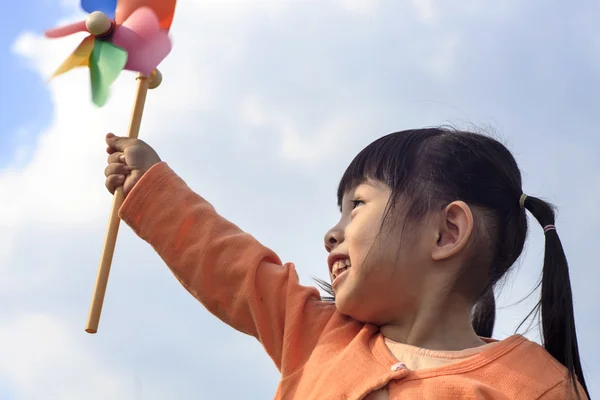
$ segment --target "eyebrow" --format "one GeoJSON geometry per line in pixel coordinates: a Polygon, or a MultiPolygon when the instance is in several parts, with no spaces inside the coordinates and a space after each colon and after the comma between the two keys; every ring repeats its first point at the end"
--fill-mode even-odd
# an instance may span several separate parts
{"type": "MultiPolygon", "coordinates": [[[[370,179],[365,179],[364,181],[353,186],[352,188],[348,189],[344,195],[344,197],[351,191],[355,191],[358,187],[363,186],[363,185],[368,186],[374,189],[377,189],[377,185],[371,182],[370,179]]],[[[340,205],[339,203],[339,208],[340,214],[342,211],[343,199],[340,205]]]]}

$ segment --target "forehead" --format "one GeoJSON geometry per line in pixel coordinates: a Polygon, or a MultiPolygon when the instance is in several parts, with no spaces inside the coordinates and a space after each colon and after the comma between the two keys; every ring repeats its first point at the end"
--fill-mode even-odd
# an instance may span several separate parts
{"type": "Polygon", "coordinates": [[[389,190],[389,187],[384,183],[376,179],[369,178],[365,178],[346,190],[344,196],[355,193],[359,189],[370,189],[378,191],[385,192],[389,190]]]}

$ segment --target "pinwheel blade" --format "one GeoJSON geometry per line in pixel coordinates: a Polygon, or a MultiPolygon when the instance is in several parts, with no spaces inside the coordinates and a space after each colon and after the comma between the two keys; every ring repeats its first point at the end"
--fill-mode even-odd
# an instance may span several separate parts
{"type": "MultiPolygon", "coordinates": [[[[114,41],[114,36],[117,36],[117,40],[124,39],[129,37],[133,38],[132,34],[126,33],[128,29],[137,36],[137,40],[142,40],[146,41],[151,40],[156,33],[161,29],[159,21],[156,15],[152,9],[148,7],[140,7],[130,15],[114,33],[113,40],[114,41]]],[[[119,45],[115,42],[118,47],[119,45]]]]}
{"type": "Polygon", "coordinates": [[[126,64],[127,60],[127,52],[120,48],[108,42],[97,40],[90,57],[90,74],[92,90],[92,100],[97,106],[102,107],[108,98],[110,85],[114,82],[126,64]]]}
{"type": "Polygon", "coordinates": [[[52,76],[52,78],[67,72],[76,67],[87,66],[89,59],[94,47],[95,40],[93,36],[87,36],[79,45],[63,63],[54,73],[52,76]]]}
{"type": "Polygon", "coordinates": [[[159,21],[159,27],[162,29],[169,30],[173,20],[176,4],[176,0],[118,0],[115,15],[115,20],[117,24],[121,24],[131,16],[138,8],[145,7],[151,8],[154,12],[159,21]]]}
{"type": "Polygon", "coordinates": [[[147,75],[151,73],[170,52],[172,47],[171,42],[166,31],[159,28],[159,22],[151,8],[143,7],[137,10],[120,26],[115,31],[112,38],[112,43],[124,49],[128,52],[128,60],[125,69],[140,72],[147,75]]]}
{"type": "Polygon", "coordinates": [[[165,31],[159,31],[152,40],[152,41],[138,47],[130,53],[128,59],[125,69],[133,71],[139,72],[145,75],[150,75],[166,57],[170,53],[172,46],[170,39],[165,31]]]}
{"type": "Polygon", "coordinates": [[[81,0],[81,8],[88,13],[91,13],[95,11],[100,11],[107,15],[110,19],[114,19],[116,7],[117,7],[117,0],[81,0]]]}
{"type": "Polygon", "coordinates": [[[64,26],[51,29],[45,32],[45,36],[48,38],[57,38],[67,36],[79,32],[87,32],[86,24],[85,21],[82,21],[64,26]]]}

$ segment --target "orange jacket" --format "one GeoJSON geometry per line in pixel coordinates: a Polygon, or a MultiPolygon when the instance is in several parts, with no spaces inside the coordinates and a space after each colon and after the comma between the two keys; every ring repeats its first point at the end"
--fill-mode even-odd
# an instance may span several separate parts
{"type": "Polygon", "coordinates": [[[519,335],[514,335],[469,358],[445,366],[414,371],[392,367],[399,362],[391,355],[377,326],[361,323],[339,313],[334,304],[322,301],[316,288],[301,286],[294,265],[290,263],[282,264],[277,255],[218,214],[211,204],[195,193],[163,162],[152,167],[136,185],[128,196],[120,211],[121,218],[143,239],[152,245],[184,287],[212,313],[227,324],[259,340],[282,374],[275,398],[308,400],[360,399],[377,389],[388,386],[390,399],[561,399],[569,398],[566,369],[537,344],[519,335]]]}

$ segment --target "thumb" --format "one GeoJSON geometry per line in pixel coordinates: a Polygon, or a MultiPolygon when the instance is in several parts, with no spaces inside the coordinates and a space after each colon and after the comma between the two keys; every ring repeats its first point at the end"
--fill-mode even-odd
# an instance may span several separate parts
{"type": "Polygon", "coordinates": [[[114,134],[110,133],[106,135],[106,142],[108,146],[113,148],[118,151],[123,152],[127,148],[135,144],[136,144],[137,140],[133,138],[115,136],[114,134]]]}

